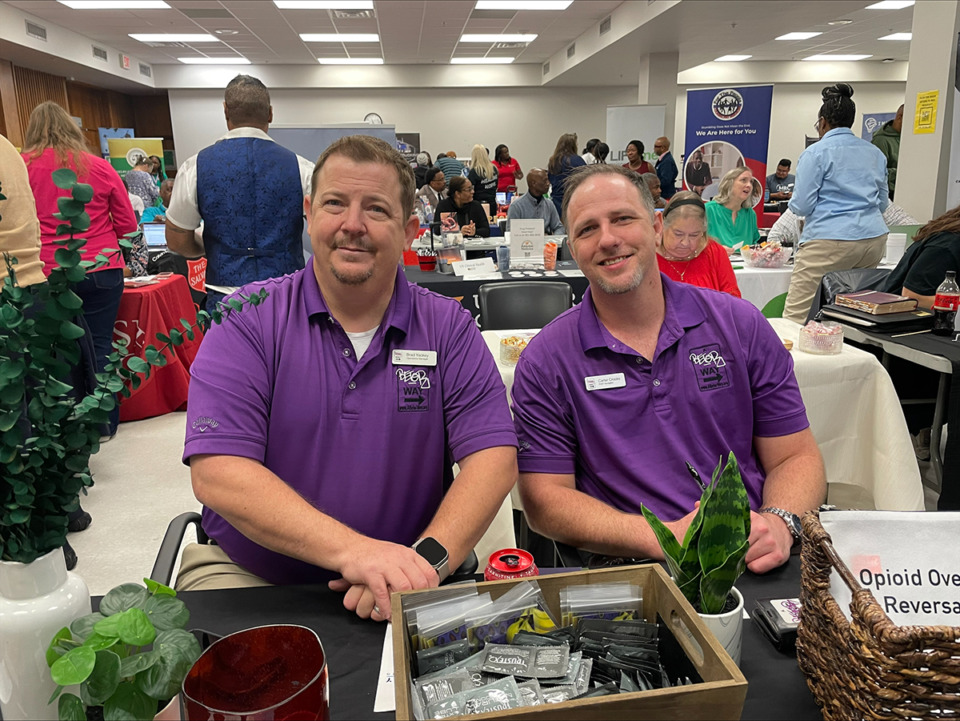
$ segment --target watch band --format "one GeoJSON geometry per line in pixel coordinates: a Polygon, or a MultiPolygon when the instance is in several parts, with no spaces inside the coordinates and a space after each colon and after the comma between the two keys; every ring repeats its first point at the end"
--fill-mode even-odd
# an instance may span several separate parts
{"type": "Polygon", "coordinates": [[[784,520],[791,534],[795,540],[800,540],[802,529],[799,517],[795,514],[780,508],[771,506],[760,509],[759,513],[763,514],[767,513],[775,515],[784,520]]]}

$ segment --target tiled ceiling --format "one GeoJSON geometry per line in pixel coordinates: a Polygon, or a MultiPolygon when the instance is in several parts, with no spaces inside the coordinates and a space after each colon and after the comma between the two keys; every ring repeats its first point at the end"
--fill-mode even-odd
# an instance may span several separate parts
{"type": "Polygon", "coordinates": [[[618,0],[577,0],[564,11],[476,11],[474,0],[376,0],[373,11],[281,10],[271,0],[168,0],[169,10],[75,10],[52,0],[16,0],[5,3],[39,18],[70,29],[153,64],[176,63],[178,57],[203,57],[226,58],[243,56],[255,64],[312,64],[319,57],[383,57],[387,64],[445,64],[455,57],[515,56],[517,63],[541,63],[609,14],[622,3],[618,0]],[[145,44],[128,37],[128,33],[201,33],[215,34],[222,42],[189,44],[145,44]],[[528,45],[500,47],[490,44],[466,44],[458,42],[462,33],[535,33],[539,37],[528,45]],[[308,43],[300,40],[299,33],[379,33],[380,43],[308,43]]]}

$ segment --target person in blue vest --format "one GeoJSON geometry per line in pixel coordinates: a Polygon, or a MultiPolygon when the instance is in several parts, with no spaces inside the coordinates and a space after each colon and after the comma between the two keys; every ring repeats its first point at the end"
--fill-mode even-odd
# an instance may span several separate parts
{"type": "MultiPolygon", "coordinates": [[[[234,287],[291,273],[305,267],[301,241],[304,226],[303,199],[309,192],[314,164],[273,141],[266,133],[273,117],[269,92],[260,80],[248,75],[238,75],[225,87],[224,110],[228,133],[184,162],[179,169],[166,217],[166,240],[170,249],[189,258],[207,256],[206,280],[208,285],[234,287]],[[203,224],[202,240],[194,231],[203,224]]],[[[207,310],[211,311],[224,295],[207,291],[207,310]]]]}

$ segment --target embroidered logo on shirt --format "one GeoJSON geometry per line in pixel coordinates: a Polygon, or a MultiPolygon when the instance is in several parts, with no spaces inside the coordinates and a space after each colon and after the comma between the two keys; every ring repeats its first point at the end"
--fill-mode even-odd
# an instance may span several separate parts
{"type": "Polygon", "coordinates": [[[429,403],[431,384],[428,372],[422,368],[412,369],[396,368],[398,395],[398,412],[424,412],[429,410],[429,403]]]}
{"type": "Polygon", "coordinates": [[[192,424],[192,428],[202,433],[206,432],[209,429],[214,429],[219,426],[219,422],[209,417],[198,417],[192,424]]]}
{"type": "Polygon", "coordinates": [[[726,364],[718,344],[712,344],[691,350],[689,357],[696,375],[699,388],[702,392],[716,390],[730,385],[726,369],[726,364]]]}

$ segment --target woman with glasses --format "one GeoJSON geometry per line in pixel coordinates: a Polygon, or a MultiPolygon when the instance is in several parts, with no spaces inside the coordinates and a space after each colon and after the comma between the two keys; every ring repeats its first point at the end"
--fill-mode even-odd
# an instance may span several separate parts
{"type": "Polygon", "coordinates": [[[442,225],[444,214],[452,214],[464,237],[490,237],[489,221],[480,203],[474,200],[474,189],[472,184],[468,179],[461,176],[456,176],[450,179],[448,197],[441,199],[437,207],[435,215],[435,223],[439,221],[442,225]]]}
{"type": "Polygon", "coordinates": [[[803,151],[798,161],[794,193],[787,207],[797,215],[805,217],[785,305],[784,316],[799,323],[805,323],[823,275],[831,271],[864,268],[875,268],[884,255],[888,229],[882,215],[889,203],[885,157],[880,150],[867,141],[856,137],[851,130],[856,112],[851,85],[840,83],[822,90],[822,102],[815,127],[821,139],[803,151]]]}
{"type": "Polygon", "coordinates": [[[657,248],[657,260],[660,271],[675,281],[728,293],[737,297],[742,296],[725,249],[708,237],[705,204],[694,191],[682,191],[675,194],[662,213],[663,225],[662,236],[657,248]]]}

